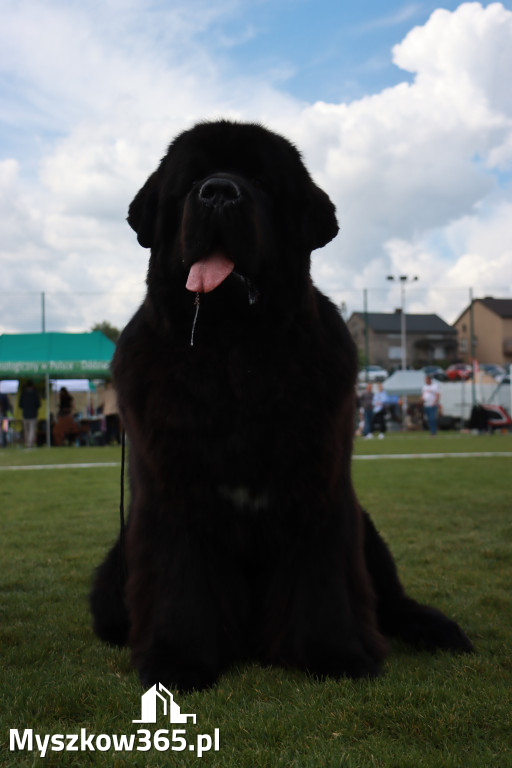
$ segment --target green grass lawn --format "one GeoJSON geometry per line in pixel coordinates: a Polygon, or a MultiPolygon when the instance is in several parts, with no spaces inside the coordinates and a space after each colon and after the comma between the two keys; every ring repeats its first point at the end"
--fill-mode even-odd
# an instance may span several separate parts
{"type": "Polygon", "coordinates": [[[187,740],[219,730],[221,748],[198,757],[197,751],[69,752],[49,751],[44,759],[34,753],[9,751],[9,728],[32,728],[39,734],[74,734],[85,728],[88,734],[131,734],[139,728],[167,728],[164,717],[154,726],[136,726],[131,720],[140,717],[140,685],[127,654],[100,644],[90,630],[87,595],[92,571],[118,532],[120,450],[115,448],[9,449],[0,452],[0,766],[189,766],[203,763],[216,768],[362,768],[378,766],[393,768],[488,768],[512,766],[511,712],[512,708],[512,566],[511,457],[503,454],[512,453],[512,435],[478,436],[442,433],[434,441],[424,434],[388,435],[384,441],[356,440],[355,455],[491,452],[493,457],[354,460],[353,471],[357,492],[391,547],[408,590],[417,598],[434,603],[460,622],[477,646],[474,656],[415,654],[403,645],[395,645],[380,679],[370,682],[344,680],[318,682],[301,673],[250,666],[233,669],[211,690],[177,698],[183,712],[197,713],[197,726],[187,726],[187,740]],[[10,471],[7,467],[43,466],[48,468],[10,471]],[[74,464],[115,464],[83,468],[74,464]],[[62,469],[50,468],[54,464],[69,465],[62,469]]]}

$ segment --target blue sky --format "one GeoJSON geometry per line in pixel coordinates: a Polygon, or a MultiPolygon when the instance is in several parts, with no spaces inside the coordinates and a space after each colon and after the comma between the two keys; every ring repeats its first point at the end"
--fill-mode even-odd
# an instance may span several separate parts
{"type": "Polygon", "coordinates": [[[512,252],[510,243],[512,146],[512,3],[344,2],[325,0],[206,0],[4,0],[0,33],[0,243],[3,301],[0,310],[0,332],[40,330],[40,292],[46,292],[47,330],[84,330],[103,318],[122,326],[143,295],[147,254],[138,247],[125,221],[128,204],[158,161],[173,135],[199,119],[223,116],[262,121],[298,144],[312,173],[337,206],[342,231],[333,243],[314,255],[313,276],[319,287],[350,312],[361,308],[365,288],[374,311],[392,311],[399,304],[396,288],[385,279],[388,273],[418,274],[420,279],[407,291],[410,311],[437,312],[450,322],[464,309],[471,287],[475,295],[512,296],[512,252]]]}
{"type": "Polygon", "coordinates": [[[390,52],[393,45],[401,40],[411,27],[425,22],[437,6],[452,10],[461,3],[394,3],[363,0],[351,3],[322,0],[281,0],[281,2],[257,2],[244,4],[228,23],[222,24],[214,31],[219,37],[219,51],[247,72],[254,74],[265,71],[282,83],[286,91],[299,99],[310,101],[349,101],[381,90],[404,80],[404,76],[391,61],[390,52]],[[229,40],[244,42],[229,46],[229,40]],[[226,46],[221,45],[226,38],[226,46]]]}

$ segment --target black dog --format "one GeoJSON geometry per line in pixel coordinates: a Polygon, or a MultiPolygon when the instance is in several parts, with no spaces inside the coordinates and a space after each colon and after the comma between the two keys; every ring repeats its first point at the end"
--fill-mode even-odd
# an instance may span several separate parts
{"type": "Polygon", "coordinates": [[[127,581],[119,580],[119,541],[97,571],[91,597],[95,631],[104,640],[129,646],[144,685],[158,682],[184,690],[208,686],[234,660],[250,659],[302,668],[318,676],[376,676],[388,648],[383,635],[394,635],[423,648],[471,651],[471,643],[457,625],[435,609],[421,605],[405,595],[389,551],[356,500],[350,476],[357,365],[356,349],[337,309],[311,284],[310,253],[330,241],[339,231],[332,202],[311,180],[297,150],[285,139],[257,125],[221,121],[201,124],[180,135],[130,206],[128,219],[141,245],[151,249],[145,302],[120,336],[113,367],[122,416],[130,444],[131,503],[126,536],[127,581]]]}

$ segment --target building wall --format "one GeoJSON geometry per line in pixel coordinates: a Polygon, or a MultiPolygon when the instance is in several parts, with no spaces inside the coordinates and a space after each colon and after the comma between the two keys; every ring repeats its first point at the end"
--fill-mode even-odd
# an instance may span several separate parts
{"type": "Polygon", "coordinates": [[[474,307],[474,331],[476,343],[475,348],[475,356],[478,361],[484,363],[498,363],[502,362],[503,356],[503,333],[502,329],[503,323],[502,319],[479,302],[475,302],[474,307]]]}
{"type": "MultiPolygon", "coordinates": [[[[414,333],[408,332],[406,327],[407,366],[420,366],[428,363],[449,362],[455,360],[455,351],[447,352],[445,346],[450,343],[451,336],[446,337],[442,334],[414,333]],[[415,346],[418,341],[424,342],[425,340],[432,346],[428,352],[422,347],[415,346]]],[[[401,349],[401,333],[394,333],[376,332],[369,328],[368,333],[369,364],[378,365],[388,369],[401,367],[402,358],[401,349]]],[[[365,324],[363,315],[358,315],[354,313],[348,321],[348,327],[363,359],[365,351],[365,324]]]]}
{"type": "MultiPolygon", "coordinates": [[[[512,318],[502,318],[490,310],[478,300],[473,303],[473,322],[475,342],[474,354],[479,363],[512,364],[512,318]]],[[[459,345],[459,356],[462,361],[469,362],[471,356],[470,333],[470,312],[468,308],[454,325],[458,333],[459,345]]]]}
{"type": "MultiPolygon", "coordinates": [[[[393,366],[400,366],[401,362],[401,338],[400,334],[386,334],[376,333],[369,327],[368,332],[368,364],[379,365],[387,369],[393,366]],[[397,357],[390,361],[389,352],[390,347],[395,348],[397,357]]],[[[365,351],[365,327],[364,316],[359,316],[354,314],[349,320],[347,324],[350,332],[360,352],[360,356],[364,361],[365,351]]],[[[409,361],[411,339],[407,339],[408,345],[408,359],[409,361]]]]}
{"type": "Polygon", "coordinates": [[[503,361],[508,365],[512,365],[512,318],[507,318],[502,320],[503,326],[503,361]]]}
{"type": "MultiPolygon", "coordinates": [[[[362,359],[364,359],[365,351],[365,326],[364,317],[356,314],[353,314],[349,319],[347,323],[348,328],[360,353],[362,359]]],[[[371,329],[368,329],[368,336],[369,362],[373,364],[374,341],[371,329]]]]}
{"type": "Polygon", "coordinates": [[[462,362],[469,363],[471,355],[470,330],[470,312],[468,308],[460,317],[454,325],[458,335],[459,358],[462,362]]]}

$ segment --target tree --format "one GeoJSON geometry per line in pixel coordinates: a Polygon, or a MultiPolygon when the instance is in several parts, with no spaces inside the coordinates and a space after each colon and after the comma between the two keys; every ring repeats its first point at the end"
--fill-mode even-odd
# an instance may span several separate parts
{"type": "Polygon", "coordinates": [[[104,335],[115,343],[116,343],[120,335],[120,330],[112,325],[107,321],[103,321],[94,325],[91,330],[94,331],[101,331],[104,335]]]}

